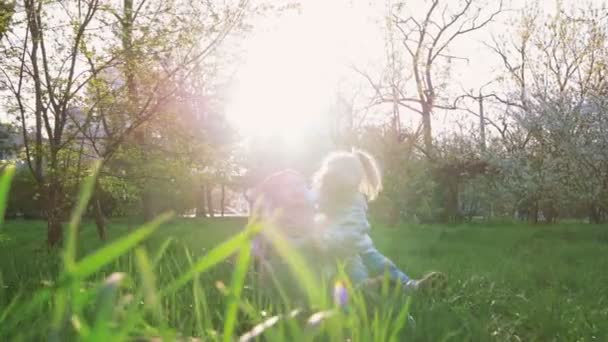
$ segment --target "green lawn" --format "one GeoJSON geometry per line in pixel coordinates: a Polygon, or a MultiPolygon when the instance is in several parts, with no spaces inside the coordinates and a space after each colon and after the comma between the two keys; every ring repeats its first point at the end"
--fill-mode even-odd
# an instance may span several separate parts
{"type": "MultiPolygon", "coordinates": [[[[501,225],[476,225],[375,227],[373,236],[378,248],[412,276],[419,276],[429,270],[441,270],[449,276],[448,290],[443,296],[434,298],[413,297],[410,313],[416,319],[415,327],[409,325],[400,331],[395,340],[428,341],[450,340],[455,341],[518,340],[531,341],[608,341],[608,227],[571,224],[551,226],[501,225]]],[[[53,311],[52,300],[43,301],[28,311],[24,309],[33,293],[56,282],[61,267],[57,252],[49,255],[45,246],[45,226],[43,222],[29,221],[9,221],[5,225],[0,243],[0,340],[34,340],[46,338],[51,330],[49,313],[53,311]],[[11,327],[2,331],[3,311],[11,327]],[[20,297],[11,310],[5,310],[18,293],[20,297]]],[[[127,334],[132,335],[134,331],[152,336],[165,330],[178,332],[186,336],[204,336],[211,340],[223,327],[226,309],[232,297],[221,295],[214,284],[219,280],[229,286],[235,261],[224,261],[179,291],[161,296],[162,318],[142,313],[127,334]]],[[[238,219],[192,220],[180,219],[164,225],[143,244],[151,259],[168,238],[174,239],[159,264],[153,265],[156,285],[159,289],[191,268],[189,259],[196,260],[206,255],[209,250],[242,229],[245,221],[238,219]]],[[[360,340],[372,338],[382,340],[389,337],[372,333],[375,328],[390,333],[390,327],[383,326],[382,318],[398,320],[398,306],[405,306],[405,300],[392,298],[386,302],[375,303],[374,310],[387,315],[376,318],[370,313],[369,322],[359,316],[357,322],[368,322],[340,333],[360,340]]],[[[100,269],[85,283],[78,283],[85,289],[92,288],[113,271],[123,271],[132,276],[121,291],[138,293],[145,282],[137,277],[139,269],[132,254],[127,254],[100,269]]],[[[259,295],[264,289],[258,289],[247,280],[243,292],[243,303],[251,306],[257,311],[280,312],[282,307],[270,298],[259,295]]],[[[79,234],[78,251],[81,257],[100,247],[92,224],[86,223],[79,234]]],[[[236,327],[240,334],[263,318],[246,314],[242,306],[236,327]]],[[[110,225],[109,234],[112,240],[134,230],[135,225],[123,222],[110,225]]],[[[83,304],[82,318],[92,317],[91,308],[83,304]]],[[[75,328],[68,328],[64,336],[73,336],[75,328]]],[[[280,339],[270,331],[267,339],[280,339]]],[[[120,317],[114,315],[112,321],[122,322],[120,317]]],[[[355,310],[355,315],[363,315],[362,311],[355,310]]]]}

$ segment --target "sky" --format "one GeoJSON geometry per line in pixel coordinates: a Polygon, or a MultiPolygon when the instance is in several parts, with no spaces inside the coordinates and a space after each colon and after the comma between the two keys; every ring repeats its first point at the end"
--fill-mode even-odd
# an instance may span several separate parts
{"type": "Polygon", "coordinates": [[[322,122],[323,116],[334,100],[337,85],[346,73],[349,63],[358,64],[372,57],[367,51],[383,51],[382,33],[362,6],[349,6],[348,1],[338,0],[329,1],[309,0],[302,3],[301,12],[290,12],[271,22],[261,22],[248,41],[245,48],[245,63],[237,73],[236,86],[227,110],[228,117],[233,120],[246,136],[257,135],[288,135],[293,137],[297,132],[316,127],[322,122]]]}
{"type": "MultiPolygon", "coordinates": [[[[246,137],[271,135],[283,137],[286,143],[305,143],[312,132],[323,132],[326,128],[325,121],[334,102],[337,89],[361,84],[360,76],[356,76],[348,66],[353,65],[365,70],[379,71],[385,60],[385,18],[387,11],[386,1],[350,0],[304,0],[300,13],[291,13],[274,20],[261,22],[245,46],[245,63],[236,74],[236,86],[231,95],[227,111],[228,116],[246,137]]],[[[485,29],[455,40],[450,53],[459,56],[466,56],[469,61],[456,61],[452,63],[450,87],[454,91],[476,89],[496,77],[495,71],[500,65],[500,61],[482,44],[493,35],[508,34],[512,28],[508,22],[525,4],[526,0],[505,0],[503,7],[507,10],[485,29]]],[[[434,116],[434,127],[439,131],[453,129],[454,115],[437,111],[434,116]]],[[[406,1],[407,6],[419,7],[423,14],[429,3],[421,0],[406,1]]],[[[552,12],[557,8],[554,0],[541,1],[540,5],[545,12],[552,12]]],[[[485,0],[486,8],[492,8],[498,6],[498,0],[485,0]]],[[[568,6],[582,1],[563,0],[563,5],[568,6]]]]}
{"type": "MultiPolygon", "coordinates": [[[[326,133],[328,115],[335,103],[337,89],[366,88],[365,81],[353,73],[350,65],[377,74],[385,62],[385,49],[387,0],[301,0],[301,11],[289,11],[279,16],[261,17],[254,24],[254,29],[242,48],[244,52],[243,63],[238,69],[235,82],[228,94],[227,115],[246,138],[264,136],[281,136],[287,144],[298,145],[306,142],[311,136],[326,133]]],[[[466,55],[470,60],[453,62],[450,85],[455,90],[474,88],[491,80],[498,62],[481,43],[494,34],[502,34],[510,29],[507,19],[517,12],[506,12],[485,30],[477,32],[455,42],[452,53],[456,55],[466,55]]],[[[450,114],[436,112],[433,126],[438,129],[450,129],[450,114]]],[[[517,9],[524,7],[526,0],[504,0],[504,8],[517,9]]],[[[412,9],[420,8],[422,14],[429,3],[422,0],[411,0],[406,2],[412,9]]],[[[541,4],[547,12],[556,8],[554,0],[540,0],[541,4]]],[[[499,0],[482,0],[490,7],[496,5],[499,0]]],[[[582,1],[563,0],[565,6],[582,1]]],[[[0,105],[0,120],[6,117],[0,105]]],[[[601,0],[591,1],[603,4],[601,0]]],[[[409,115],[416,121],[416,115],[409,115]]]]}

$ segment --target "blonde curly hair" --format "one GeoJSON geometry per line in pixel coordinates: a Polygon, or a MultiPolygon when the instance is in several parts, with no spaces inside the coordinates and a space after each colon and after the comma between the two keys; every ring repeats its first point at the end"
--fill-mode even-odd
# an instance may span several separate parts
{"type": "Polygon", "coordinates": [[[332,203],[339,203],[350,198],[359,192],[365,194],[369,200],[375,200],[382,189],[382,176],[377,162],[373,156],[363,150],[353,149],[351,152],[341,151],[332,152],[324,159],[320,168],[313,176],[313,187],[318,193],[320,205],[332,203]]]}

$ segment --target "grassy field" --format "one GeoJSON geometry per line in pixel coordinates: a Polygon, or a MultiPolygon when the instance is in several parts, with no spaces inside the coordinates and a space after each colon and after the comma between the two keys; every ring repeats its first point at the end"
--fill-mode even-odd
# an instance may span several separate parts
{"type": "MultiPolygon", "coordinates": [[[[363,310],[356,309],[327,322],[331,329],[305,334],[291,322],[269,329],[265,335],[268,340],[280,340],[290,336],[296,339],[344,339],[349,336],[354,340],[465,341],[608,341],[608,227],[571,224],[550,226],[502,225],[427,226],[374,227],[373,236],[378,248],[412,276],[419,276],[429,270],[441,270],[449,276],[449,285],[445,294],[431,298],[412,296],[410,312],[417,324],[403,324],[402,317],[408,301],[402,293],[387,294],[363,310]]],[[[221,340],[225,327],[239,335],[269,316],[300,304],[278,301],[246,277],[242,287],[238,278],[240,262],[224,260],[174,291],[162,291],[166,286],[198,266],[212,248],[242,230],[244,223],[241,219],[221,219],[209,220],[179,219],[164,224],[143,243],[143,248],[126,253],[97,269],[89,276],[71,284],[72,290],[66,292],[69,301],[59,301],[56,288],[61,286],[62,259],[59,253],[48,253],[45,246],[45,224],[37,221],[10,221],[5,224],[0,242],[0,340],[43,340],[50,336],[59,340],[82,339],[102,341],[104,337],[161,336],[201,336],[208,340],[221,340]],[[118,292],[110,314],[103,316],[103,305],[98,301],[104,292],[103,279],[115,271],[125,272],[128,276],[118,292]],[[67,303],[70,308],[57,315],[57,303],[67,303]],[[223,282],[231,293],[223,293],[217,289],[217,281],[223,282]],[[141,303],[127,304],[121,302],[133,297],[141,303]],[[149,308],[150,303],[157,303],[158,308],[149,308]]],[[[85,223],[78,237],[78,260],[101,247],[92,224],[85,223]]],[[[108,228],[112,240],[133,232],[136,226],[127,222],[115,222],[108,228]]],[[[324,294],[324,287],[320,284],[316,290],[324,294]]]]}

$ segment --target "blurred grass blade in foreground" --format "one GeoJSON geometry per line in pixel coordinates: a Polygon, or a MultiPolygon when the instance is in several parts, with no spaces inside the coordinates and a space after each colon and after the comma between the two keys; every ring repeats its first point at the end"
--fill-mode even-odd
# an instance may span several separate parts
{"type": "Polygon", "coordinates": [[[161,215],[152,221],[142,226],[135,231],[122,238],[121,238],[110,244],[101,248],[77,262],[71,274],[73,277],[82,279],[93,274],[101,268],[125,253],[147,238],[156,231],[158,227],[170,220],[175,215],[170,212],[161,215]]]}
{"type": "Polygon", "coordinates": [[[231,341],[237,319],[239,305],[239,301],[246,277],[246,274],[249,266],[251,255],[250,243],[246,243],[241,246],[236,266],[233,275],[231,287],[230,300],[228,303],[224,319],[224,342],[228,342],[231,341]]]}
{"type": "Polygon", "coordinates": [[[78,235],[78,229],[83,215],[92,196],[97,176],[101,166],[99,161],[93,165],[91,174],[85,178],[84,182],[81,186],[77,202],[71,213],[68,229],[67,241],[64,250],[64,266],[68,272],[73,272],[74,270],[76,259],[76,242],[78,235]]]}
{"type": "Polygon", "coordinates": [[[235,236],[220,244],[211,250],[193,264],[188,271],[172,282],[160,292],[164,295],[169,294],[177,290],[185,285],[197,275],[204,272],[223,261],[227,259],[240,249],[244,244],[248,244],[253,236],[261,230],[261,226],[258,224],[250,224],[246,229],[235,236]]]}
{"type": "Polygon", "coordinates": [[[8,196],[10,189],[13,177],[15,173],[15,165],[7,165],[4,169],[0,178],[0,228],[1,230],[4,222],[5,213],[8,202],[8,196]]]}

